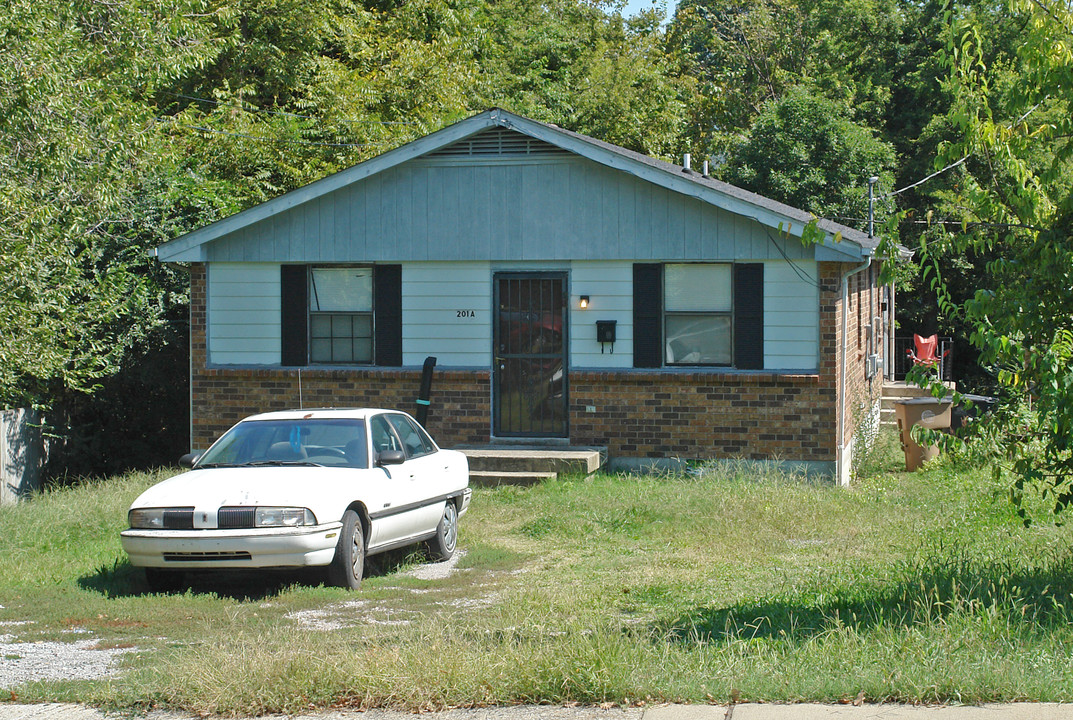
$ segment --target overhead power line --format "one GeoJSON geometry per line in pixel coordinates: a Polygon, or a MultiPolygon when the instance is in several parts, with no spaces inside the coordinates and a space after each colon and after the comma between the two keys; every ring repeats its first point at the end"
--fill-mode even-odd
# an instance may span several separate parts
{"type": "MultiPolygon", "coordinates": [[[[243,103],[239,104],[166,91],[166,95],[221,107],[228,107],[252,113],[266,114],[318,121],[323,121],[326,119],[286,111],[270,110],[260,108],[243,103]]],[[[411,121],[352,120],[340,118],[338,122],[353,124],[378,125],[415,125],[418,123],[411,121]]]]}
{"type": "Polygon", "coordinates": [[[308,146],[339,147],[359,148],[384,147],[384,143],[344,143],[312,141],[261,136],[238,132],[221,130],[199,125],[171,121],[167,123],[181,128],[196,130],[202,132],[242,138],[265,142],[303,145],[308,146]]]}
{"type": "Polygon", "coordinates": [[[921,185],[942,174],[964,163],[970,156],[967,154],[960,159],[954,162],[924,178],[900,189],[882,195],[876,196],[876,199],[884,199],[896,196],[906,191],[921,185]]]}

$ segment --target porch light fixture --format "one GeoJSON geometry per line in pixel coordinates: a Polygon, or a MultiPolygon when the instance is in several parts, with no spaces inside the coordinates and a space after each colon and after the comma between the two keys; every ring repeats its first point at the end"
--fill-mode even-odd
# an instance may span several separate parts
{"type": "Polygon", "coordinates": [[[589,304],[589,299],[590,299],[588,295],[581,295],[579,301],[579,306],[582,310],[588,308],[589,304]]]}

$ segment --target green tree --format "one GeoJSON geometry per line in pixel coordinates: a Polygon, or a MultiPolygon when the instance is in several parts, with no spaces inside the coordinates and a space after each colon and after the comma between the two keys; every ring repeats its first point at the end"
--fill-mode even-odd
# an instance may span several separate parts
{"type": "MultiPolygon", "coordinates": [[[[726,166],[719,171],[726,180],[757,193],[809,211],[818,217],[828,218],[861,228],[868,215],[868,177],[877,176],[884,187],[890,187],[895,153],[890,145],[876,138],[871,130],[852,121],[847,110],[834,101],[811,95],[801,88],[789,90],[782,98],[766,104],[744,140],[732,150],[726,166]]],[[[877,222],[882,222],[890,213],[891,203],[881,202],[875,205],[877,222]]]]}
{"type": "Polygon", "coordinates": [[[1024,32],[1016,51],[1008,60],[987,53],[987,31],[975,16],[960,17],[948,8],[949,37],[945,56],[950,72],[946,86],[953,99],[950,121],[959,130],[959,139],[946,145],[940,163],[964,157],[954,188],[944,196],[946,212],[958,213],[964,229],[944,236],[944,245],[925,248],[932,258],[948,253],[970,252],[991,257],[974,296],[962,302],[950,294],[938,263],[932,264],[938,296],[949,312],[961,314],[972,328],[971,342],[979,349],[982,363],[992,368],[1003,407],[981,428],[998,453],[996,472],[1011,471],[1018,501],[1028,486],[1042,492],[1057,513],[1073,501],[1073,205],[1071,162],[1073,155],[1073,14],[1067,5],[1049,0],[1013,1],[1009,11],[1023,22],[1024,32]]]}
{"type": "Polygon", "coordinates": [[[151,43],[139,48],[151,23],[165,20],[158,15],[135,14],[136,24],[112,16],[121,9],[95,4],[49,8],[21,0],[10,0],[0,22],[0,138],[0,332],[0,403],[42,405],[67,391],[87,391],[122,365],[125,352],[155,327],[161,291],[146,279],[141,251],[116,241],[130,225],[138,196],[136,179],[153,117],[129,101],[158,58],[151,43]],[[127,35],[121,44],[111,45],[119,25],[127,35]]]}
{"type": "Polygon", "coordinates": [[[694,143],[714,154],[724,154],[751,126],[766,104],[780,99],[796,86],[854,109],[859,121],[879,129],[890,99],[903,16],[897,0],[681,0],[669,30],[669,46],[682,55],[686,72],[698,82],[703,101],[693,114],[694,143]]]}
{"type": "Polygon", "coordinates": [[[660,14],[651,10],[629,19],[602,6],[574,0],[504,0],[486,3],[478,20],[486,39],[480,59],[481,83],[474,104],[479,107],[497,105],[538,120],[552,123],[654,156],[672,157],[683,150],[688,108],[693,96],[693,82],[682,75],[675,59],[666,54],[660,14]]]}

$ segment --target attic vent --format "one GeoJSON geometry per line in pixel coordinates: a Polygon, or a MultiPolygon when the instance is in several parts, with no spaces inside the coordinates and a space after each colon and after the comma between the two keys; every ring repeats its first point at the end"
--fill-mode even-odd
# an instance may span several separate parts
{"type": "Polygon", "coordinates": [[[568,154],[570,152],[556,146],[504,128],[493,128],[481,132],[464,140],[455,143],[430,154],[429,157],[478,157],[527,156],[557,154],[555,155],[568,154]]]}

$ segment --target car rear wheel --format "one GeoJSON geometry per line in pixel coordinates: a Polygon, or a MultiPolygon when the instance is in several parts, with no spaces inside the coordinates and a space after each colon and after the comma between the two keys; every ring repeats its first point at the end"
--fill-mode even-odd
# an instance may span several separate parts
{"type": "Polygon", "coordinates": [[[363,573],[365,553],[363,529],[360,519],[355,511],[347,510],[342,519],[342,526],[334,558],[329,568],[329,582],[333,585],[354,590],[359,589],[363,573]]]}
{"type": "Polygon", "coordinates": [[[446,560],[453,556],[457,545],[458,529],[458,518],[457,507],[452,501],[448,501],[445,506],[444,512],[438,525],[435,537],[429,541],[429,550],[433,559],[439,561],[446,560]]]}

